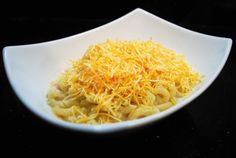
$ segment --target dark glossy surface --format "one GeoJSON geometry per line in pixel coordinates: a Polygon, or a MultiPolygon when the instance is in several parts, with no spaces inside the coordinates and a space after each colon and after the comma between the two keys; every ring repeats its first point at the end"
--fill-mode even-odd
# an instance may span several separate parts
{"type": "MultiPolygon", "coordinates": [[[[164,120],[141,129],[135,129],[131,131],[122,132],[106,135],[90,135],[83,133],[68,131],[51,125],[38,118],[25,108],[15,95],[10,86],[5,74],[2,58],[0,65],[0,90],[1,100],[0,119],[1,123],[0,130],[1,143],[4,144],[3,150],[20,149],[27,152],[33,151],[38,149],[45,150],[44,149],[71,152],[76,151],[80,151],[82,146],[91,148],[98,147],[104,148],[107,144],[115,150],[123,150],[127,145],[130,147],[136,146],[141,147],[145,146],[154,148],[154,150],[149,147],[148,153],[170,157],[223,157],[236,157],[236,144],[235,139],[236,133],[236,121],[235,94],[236,84],[235,69],[236,51],[233,43],[233,46],[230,56],[223,70],[212,86],[199,97],[185,108],[181,110],[164,120]]],[[[15,45],[42,42],[73,35],[98,26],[115,19],[121,15],[137,7],[142,7],[156,14],[157,15],[187,28],[204,33],[213,35],[229,37],[235,40],[236,36],[235,25],[232,21],[233,15],[236,11],[235,6],[233,1],[205,1],[204,6],[196,5],[198,1],[193,1],[194,6],[187,2],[185,10],[177,11],[184,2],[176,3],[170,0],[165,2],[157,1],[138,1],[133,5],[129,5],[122,10],[118,9],[110,9],[107,15],[105,11],[94,14],[91,13],[83,15],[81,10],[78,15],[71,11],[66,15],[61,12],[51,13],[47,7],[44,13],[38,16],[37,11],[32,11],[28,14],[26,10],[20,14],[14,14],[2,18],[2,27],[0,30],[0,40],[1,48],[8,45],[15,45]],[[169,5],[171,8],[169,12],[164,9],[169,5]]]]}

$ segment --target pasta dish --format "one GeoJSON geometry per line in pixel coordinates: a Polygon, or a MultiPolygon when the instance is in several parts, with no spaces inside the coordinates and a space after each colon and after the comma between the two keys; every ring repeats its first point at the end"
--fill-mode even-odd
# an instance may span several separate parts
{"type": "Polygon", "coordinates": [[[126,41],[118,40],[114,41],[108,40],[106,42],[93,45],[90,46],[82,58],[77,60],[72,61],[72,66],[66,70],[53,82],[47,94],[47,100],[56,116],[66,121],[75,123],[96,124],[112,123],[136,119],[161,112],[175,105],[179,99],[190,94],[194,87],[200,82],[199,75],[187,64],[183,55],[175,53],[173,50],[167,48],[151,39],[146,41],[136,40],[126,41]]]}

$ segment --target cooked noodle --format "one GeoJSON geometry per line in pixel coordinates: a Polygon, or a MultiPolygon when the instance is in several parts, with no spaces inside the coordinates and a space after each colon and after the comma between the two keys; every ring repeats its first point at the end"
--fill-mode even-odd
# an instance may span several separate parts
{"type": "Polygon", "coordinates": [[[48,100],[48,104],[52,107],[53,111],[56,115],[64,120],[76,123],[98,124],[111,123],[135,119],[158,113],[167,109],[176,104],[176,99],[183,97],[189,94],[199,81],[199,74],[191,69],[189,65],[186,63],[183,55],[177,54],[172,50],[166,48],[152,40],[144,41],[135,40],[129,41],[113,41],[107,40],[106,42],[90,46],[83,57],[81,59],[73,61],[73,66],[65,71],[52,85],[47,95],[48,100]]]}

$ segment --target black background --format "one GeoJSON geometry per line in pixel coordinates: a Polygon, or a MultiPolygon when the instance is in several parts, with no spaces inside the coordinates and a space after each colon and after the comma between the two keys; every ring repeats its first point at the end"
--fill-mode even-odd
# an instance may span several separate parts
{"type": "MultiPolygon", "coordinates": [[[[1,147],[1,151],[5,151],[19,149],[23,152],[28,153],[38,150],[42,152],[46,149],[59,153],[65,151],[69,153],[81,153],[86,152],[82,147],[92,150],[99,147],[103,149],[99,151],[98,155],[106,155],[107,146],[113,148],[114,154],[119,153],[125,156],[127,153],[123,151],[128,149],[132,153],[138,153],[144,151],[157,156],[193,158],[198,157],[236,157],[235,128],[236,124],[235,91],[236,86],[234,70],[235,66],[235,48],[233,44],[230,56],[224,68],[214,83],[200,97],[184,108],[159,123],[155,123],[147,127],[126,132],[120,132],[112,134],[100,135],[90,135],[83,133],[67,131],[49,124],[38,118],[26,109],[18,99],[12,90],[6,77],[2,59],[0,65],[0,81],[1,107],[0,111],[1,123],[0,133],[1,143],[5,147],[1,147]],[[139,150],[136,148],[145,146],[148,150],[139,150]],[[135,151],[130,147],[136,147],[135,151]]],[[[229,37],[235,40],[236,36],[235,25],[236,1],[232,0],[200,0],[186,1],[164,0],[131,0],[126,2],[118,1],[77,1],[77,3],[72,3],[68,1],[62,1],[53,3],[32,1],[28,4],[21,1],[4,3],[1,7],[1,12],[0,43],[1,49],[5,46],[34,43],[52,40],[76,34],[96,27],[111,21],[121,16],[138,7],[142,8],[154,14],[167,20],[189,29],[212,35],[229,37]]]]}

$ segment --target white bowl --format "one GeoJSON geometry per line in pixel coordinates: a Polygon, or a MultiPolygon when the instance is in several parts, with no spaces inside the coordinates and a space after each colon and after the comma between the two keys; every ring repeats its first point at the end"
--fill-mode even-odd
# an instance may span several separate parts
{"type": "Polygon", "coordinates": [[[231,39],[206,35],[185,29],[162,19],[141,9],[135,9],[135,10],[116,20],[95,29],[69,37],[53,41],[36,44],[5,47],[3,50],[4,63],[8,78],[14,90],[17,95],[27,108],[45,120],[59,126],[74,130],[95,133],[103,133],[117,131],[145,125],[151,122],[159,120],[175,112],[185,106],[207,89],[216,78],[222,69],[230,52],[232,41],[231,39]],[[137,39],[148,40],[151,36],[154,41],[161,43],[165,46],[185,55],[188,63],[197,71],[201,74],[205,76],[204,80],[192,94],[175,105],[166,111],[136,120],[104,125],[90,125],[76,124],[63,121],[55,117],[46,101],[46,95],[51,81],[52,81],[69,66],[70,60],[76,59],[81,57],[89,45],[105,41],[107,38],[112,39],[120,39],[124,40],[137,39]]]}

